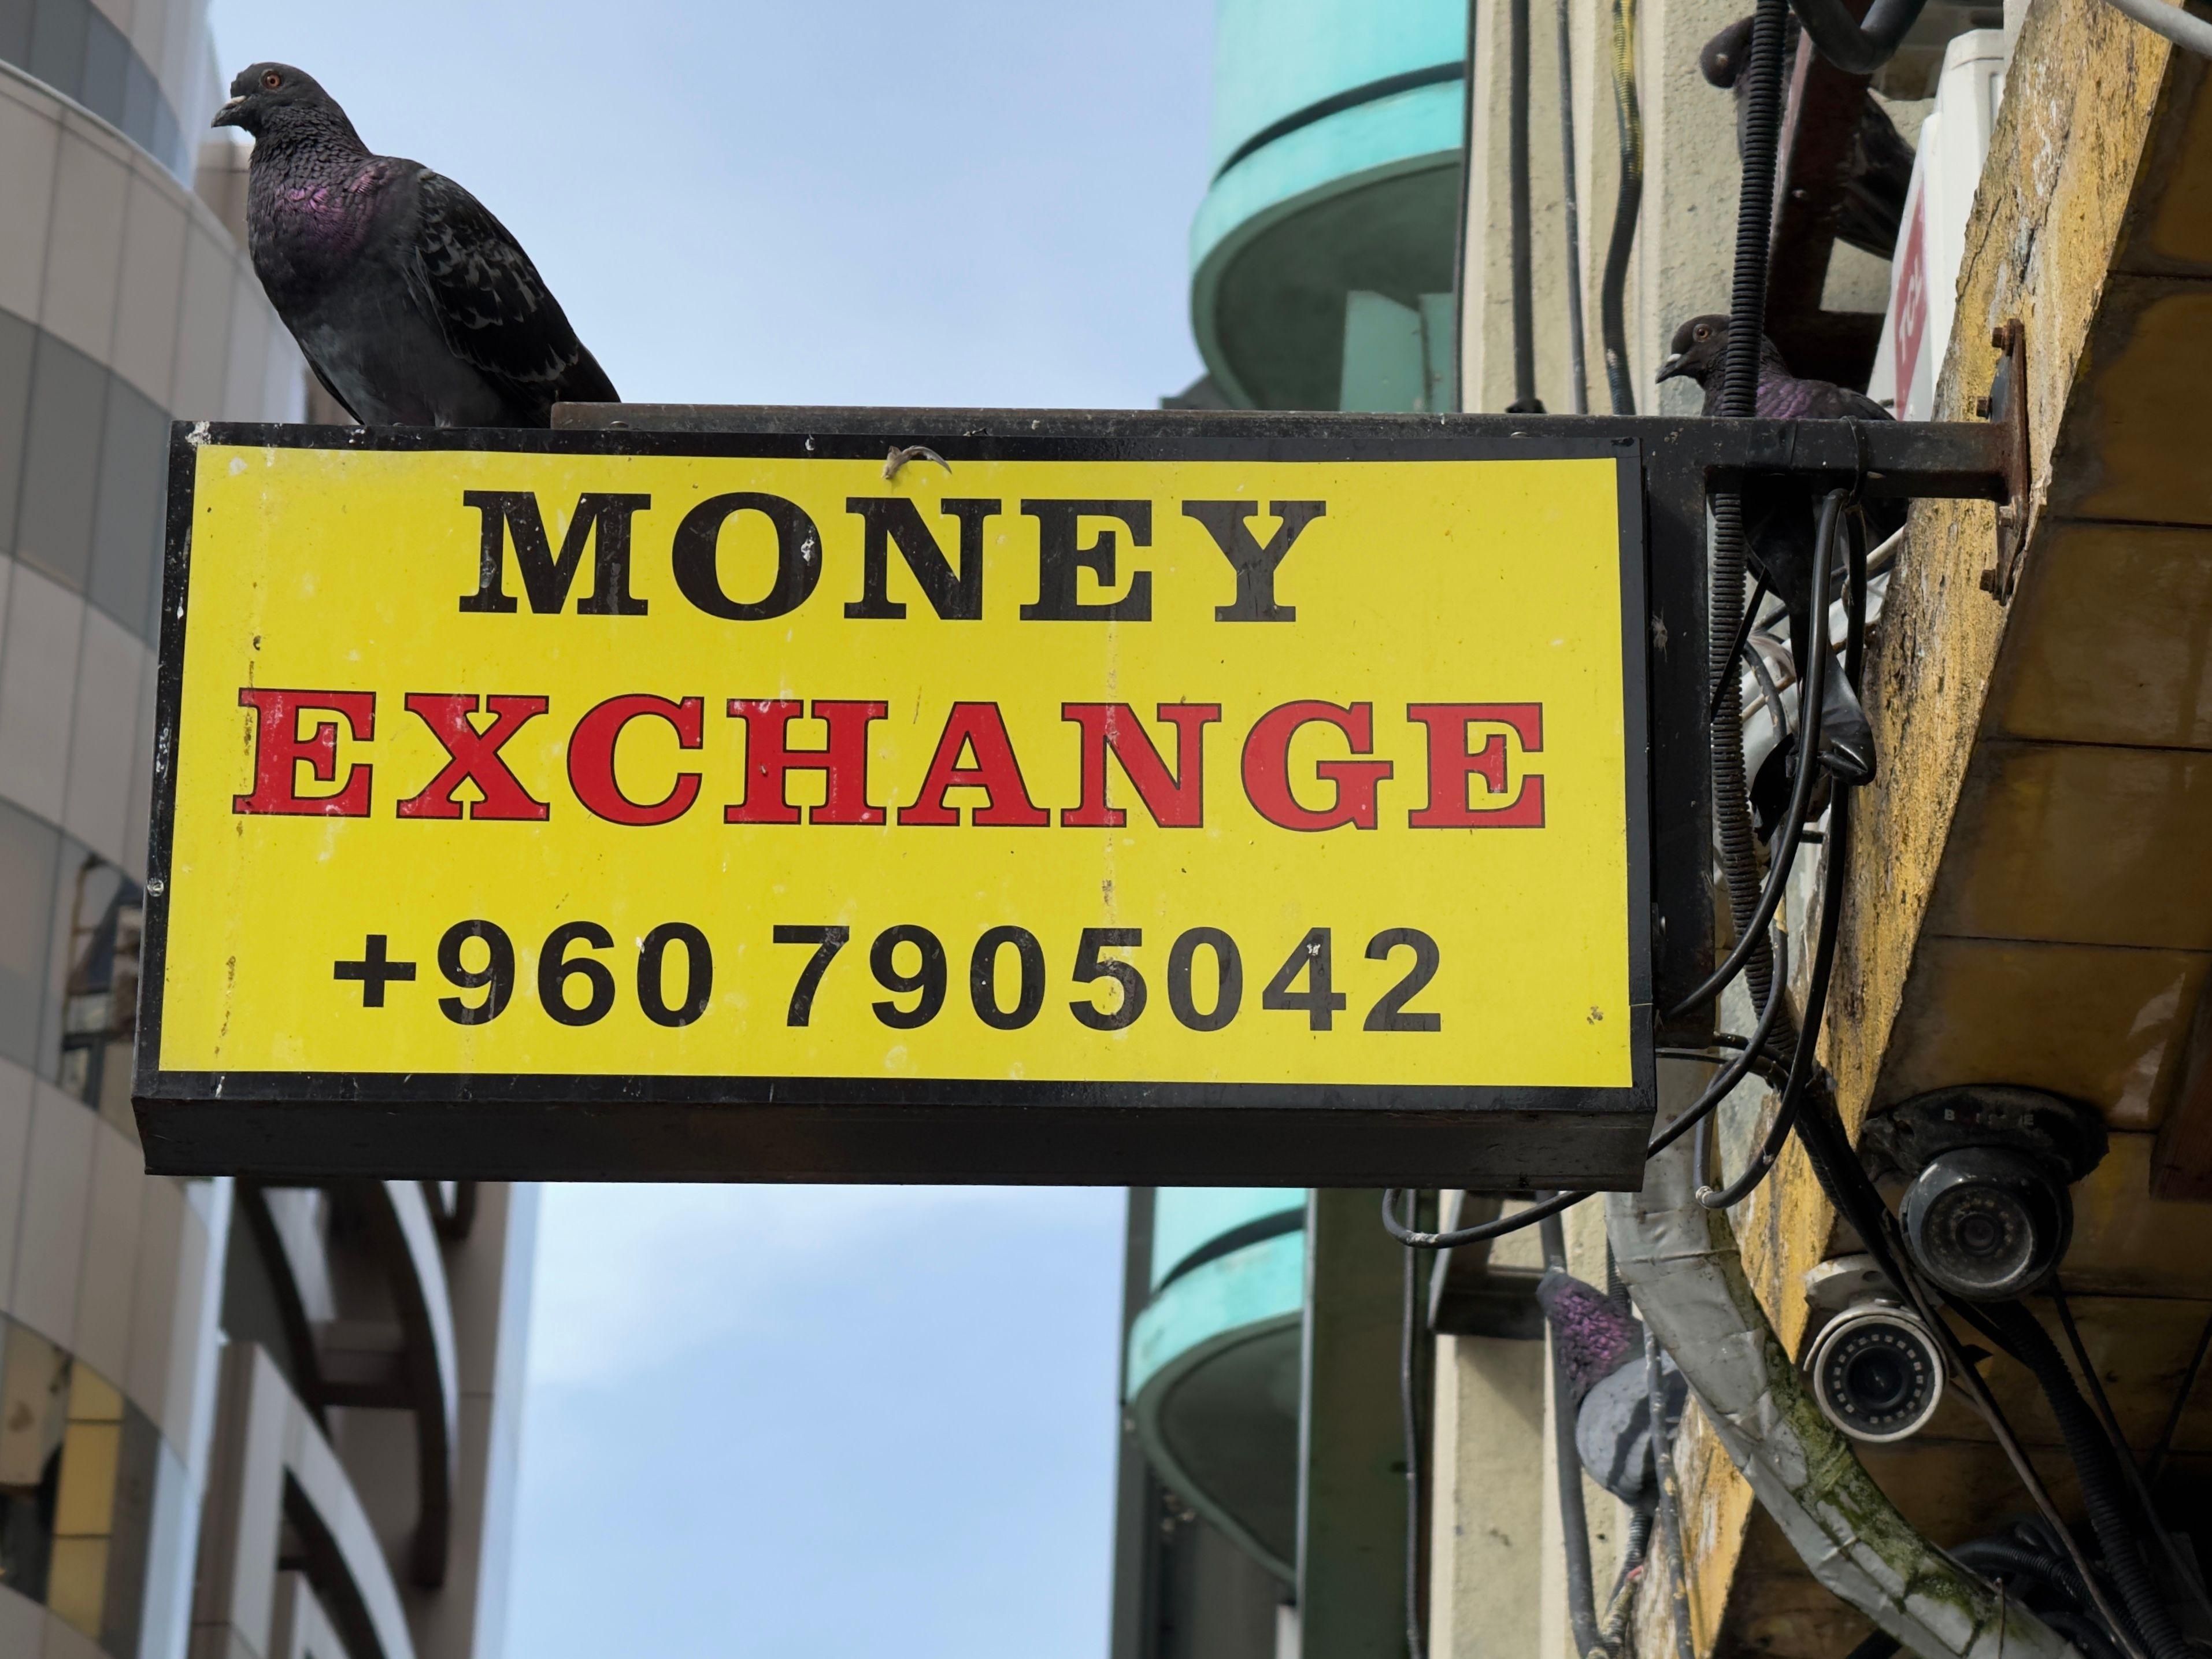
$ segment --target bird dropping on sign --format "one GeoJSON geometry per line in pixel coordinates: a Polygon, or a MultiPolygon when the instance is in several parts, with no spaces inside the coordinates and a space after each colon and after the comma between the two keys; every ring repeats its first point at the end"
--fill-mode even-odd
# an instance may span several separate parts
{"type": "Polygon", "coordinates": [[[822,416],[811,431],[701,435],[179,426],[173,448],[137,1105],[152,1169],[486,1177],[1163,1181],[1515,1187],[1632,1183],[1651,1117],[1641,485],[1632,444],[1581,440],[1383,441],[1133,435],[1129,417],[1000,416],[915,432],[942,464],[887,469],[883,443],[822,416]]]}

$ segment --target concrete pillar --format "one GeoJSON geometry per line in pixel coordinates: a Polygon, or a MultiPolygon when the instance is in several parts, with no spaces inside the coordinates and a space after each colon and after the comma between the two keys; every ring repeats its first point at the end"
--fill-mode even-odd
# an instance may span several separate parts
{"type": "Polygon", "coordinates": [[[1541,1342],[1449,1336],[1437,1339],[1432,1443],[1435,1465],[1431,1498],[1430,1650],[1431,1659],[1521,1659],[1546,1651],[1540,1644],[1543,1537],[1541,1465],[1543,1459],[1545,1349],[1541,1342]]]}
{"type": "Polygon", "coordinates": [[[1304,1328],[1297,1571],[1301,1651],[1315,1659],[1402,1659],[1406,1646],[1405,1585],[1407,1498],[1399,1377],[1403,1252],[1380,1225],[1380,1194],[1372,1189],[1316,1189],[1308,1196],[1307,1291],[1304,1328]]]}
{"type": "Polygon", "coordinates": [[[1646,142],[1645,186],[1638,240],[1638,255],[1630,332],[1640,411],[1694,413],[1702,403],[1698,387],[1680,380],[1656,388],[1651,380],[1674,329],[1689,316],[1729,310],[1736,202],[1740,184],[1733,99],[1705,82],[1698,68],[1698,52],[1717,29],[1751,9],[1748,0],[1642,0],[1638,47],[1646,142]]]}
{"type": "MultiPolygon", "coordinates": [[[[1638,411],[1694,411],[1698,391],[1678,381],[1657,388],[1651,379],[1675,325],[1691,315],[1728,308],[1738,171],[1732,99],[1705,83],[1696,66],[1699,49],[1717,29],[1748,9],[1748,0],[1638,0],[1638,85],[1645,140],[1644,195],[1625,307],[1638,411]]],[[[1466,409],[1499,411],[1513,399],[1508,116],[1510,108],[1508,7],[1477,7],[1461,362],[1466,409]]],[[[1530,0],[1529,110],[1537,391],[1549,411],[1573,408],[1568,375],[1567,289],[1555,0],[1530,0]]],[[[1608,410],[1600,331],[1599,286],[1618,188],[1620,136],[1611,72],[1612,0],[1569,0],[1581,249],[1589,408],[1608,410]]]]}

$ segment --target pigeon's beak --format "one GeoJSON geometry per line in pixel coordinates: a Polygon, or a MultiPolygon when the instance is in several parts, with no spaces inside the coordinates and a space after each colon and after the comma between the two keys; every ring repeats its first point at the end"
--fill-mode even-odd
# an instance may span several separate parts
{"type": "Polygon", "coordinates": [[[243,97],[234,97],[220,106],[210,124],[213,128],[240,125],[246,101],[243,97]]]}
{"type": "Polygon", "coordinates": [[[1678,352],[1669,356],[1662,363],[1655,380],[1662,382],[1685,373],[1684,361],[1686,354],[1678,352]]]}

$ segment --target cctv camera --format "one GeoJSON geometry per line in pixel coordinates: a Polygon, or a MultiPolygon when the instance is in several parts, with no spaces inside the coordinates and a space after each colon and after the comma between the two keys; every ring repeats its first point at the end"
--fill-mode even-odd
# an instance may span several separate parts
{"type": "Polygon", "coordinates": [[[2006,1300],[2033,1291],[2050,1281],[2070,1243],[2073,1215],[2068,1186],[2093,1169],[2106,1151],[2105,1132],[2095,1115],[2059,1097],[2021,1088],[1977,1085],[1939,1091],[1905,1103],[1869,1127],[1869,1138],[1909,1180],[1899,1208],[1907,1246],[1919,1269],[1949,1294],[1972,1301],[2006,1300]]]}
{"type": "Polygon", "coordinates": [[[1944,1396],[1944,1361],[1935,1338],[1917,1313],[1893,1299],[1894,1291],[1869,1257],[1860,1255],[1824,1264],[1808,1277],[1814,1305],[1840,1309],[1818,1334],[1804,1361],[1816,1402],[1832,1424],[1850,1437],[1875,1443],[1899,1441],[1921,1431],[1933,1416],[1944,1396]]]}
{"type": "Polygon", "coordinates": [[[1961,1147],[1939,1155],[1921,1170],[1906,1189],[1900,1208],[1908,1248],[1923,1271],[1946,1290],[1964,1298],[1984,1302],[2012,1298],[2038,1288],[2051,1279],[2071,1240],[2072,1213],[2065,1184],[2050,1164],[2012,1148],[1986,1146],[1961,1147]]]}
{"type": "Polygon", "coordinates": [[[1816,1341],[1808,1361],[1816,1401],[1832,1424],[1854,1438],[1874,1443],[1896,1442],[1919,1431],[1935,1413],[1943,1394],[1943,1364],[1934,1339],[1917,1314],[1895,1304],[1869,1304],[1850,1310],[1832,1320],[1816,1341]]]}

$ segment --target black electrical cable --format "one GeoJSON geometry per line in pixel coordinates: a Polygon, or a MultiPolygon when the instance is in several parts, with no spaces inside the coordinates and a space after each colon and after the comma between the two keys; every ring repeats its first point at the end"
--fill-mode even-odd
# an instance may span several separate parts
{"type": "Polygon", "coordinates": [[[1556,0],[1556,41],[1559,87],[1560,136],[1563,173],[1562,200],[1566,248],[1566,289],[1571,412],[1588,413],[1587,369],[1582,284],[1583,278],[1577,171],[1573,120],[1571,45],[1568,0],[1556,0]]]}
{"type": "MultiPolygon", "coordinates": [[[[1798,766],[1782,834],[1772,851],[1769,870],[1756,904],[1738,922],[1740,931],[1735,948],[1707,979],[1666,1013],[1668,1019],[1680,1019],[1719,994],[1741,972],[1750,969],[1754,997],[1763,1003],[1771,964],[1764,931],[1782,902],[1810,808],[1828,653],[1823,642],[1800,671],[1798,766]]],[[[1741,691],[1732,654],[1724,671],[1735,686],[1729,718],[1715,725],[1712,745],[1717,775],[1723,745],[1731,758],[1735,793],[1730,816],[1741,818],[1743,867],[1739,873],[1733,854],[1723,847],[1732,907],[1751,884],[1749,811],[1741,750],[1741,691]]],[[[1838,490],[1824,500],[1815,533],[1814,592],[1823,592],[1844,495],[1838,490]]],[[[1717,775],[1715,791],[1717,816],[1723,811],[1717,775]]]]}
{"type": "Polygon", "coordinates": [[[2208,1316],[2194,1353],[2179,1385],[2163,1427],[2148,1463],[2145,1478],[2154,1486],[2160,1478],[2189,1401],[2195,1390],[2209,1352],[2212,1352],[2212,1316],[2208,1316]]]}
{"type": "MultiPolygon", "coordinates": [[[[1730,659],[1739,657],[1745,647],[1754,626],[1758,610],[1768,590],[1767,579],[1763,574],[1759,577],[1748,605],[1744,607],[1735,633],[1730,659]]],[[[1717,681],[1713,687],[1707,712],[1708,722],[1719,717],[1719,700],[1726,681],[1717,681]]]]}
{"type": "Polygon", "coordinates": [[[2014,1537],[1972,1539],[1951,1549],[1953,1559],[1985,1576],[2028,1581],[2044,1595],[2029,1596],[2032,1612],[2084,1651],[2085,1659],[2118,1659],[2118,1650],[2094,1613],[2094,1604],[2079,1572],[2064,1559],[2014,1537]],[[2033,1602],[2054,1595],[2071,1603],[2068,1607],[2035,1607],[2033,1602]]]}
{"type": "MultiPolygon", "coordinates": [[[[2047,1488],[1997,1401],[1942,1313],[1937,1299],[1905,1257],[1893,1215],[1880,1207],[1880,1224],[1861,1236],[1882,1241],[1873,1249],[1896,1285],[1913,1304],[1944,1356],[1948,1373],[1958,1380],[1971,1407],[1987,1422],[2020,1481],[2080,1576],[2098,1613],[2124,1651],[2123,1659],[2149,1659],[2117,1608],[2099,1584],[2092,1565],[2061,1517],[2047,1488]]],[[[1868,1194],[1875,1191],[1863,1169],[1858,1173],[1868,1194]]],[[[1981,1329],[1986,1322],[1977,1310],[1971,1320],[1981,1329]]],[[[1953,1303],[1957,1310],[1966,1314],[1972,1304],[1953,1303]]]]}
{"type": "MultiPolygon", "coordinates": [[[[1747,965],[1752,972],[1755,999],[1763,1001],[1770,963],[1758,948],[1763,934],[1755,924],[1756,860],[1741,742],[1741,691],[1732,639],[1743,616],[1746,553],[1739,493],[1720,492],[1712,495],[1712,562],[1709,580],[1709,681],[1715,714],[1710,723],[1708,741],[1713,811],[1729,907],[1739,946],[1755,952],[1729,964],[1729,975],[1747,965]]],[[[1717,992],[1727,981],[1709,981],[1668,1017],[1674,1019],[1717,992]]]]}
{"type": "MultiPolygon", "coordinates": [[[[1735,1052],[1726,1055],[1712,1053],[1710,1049],[1676,1046],[1660,1046],[1654,1052],[1660,1058],[1719,1065],[1735,1057],[1735,1052]]],[[[1778,1088],[1787,1080],[1787,1064],[1767,1051],[1759,1051],[1753,1055],[1750,1067],[1771,1085],[1778,1088]]],[[[1745,1046],[1743,1039],[1720,1033],[1712,1041],[1740,1053],[1745,1046]]]]}
{"type": "MultiPolygon", "coordinates": [[[[1747,970],[1754,1000],[1764,1003],[1771,968],[1757,911],[1756,860],[1741,746],[1741,687],[1733,640],[1743,617],[1747,550],[1740,486],[1711,494],[1712,559],[1709,580],[1708,680],[1716,715],[1710,727],[1709,744],[1713,810],[1731,917],[1741,951],[1728,971],[1747,970]]],[[[1746,89],[1746,116],[1741,136],[1742,161],[1731,296],[1731,335],[1718,413],[1740,417],[1754,414],[1758,346],[1762,330],[1776,155],[1779,141],[1781,46],[1789,0],[1758,0],[1746,89]]],[[[1668,1017],[1678,1018],[1727,983],[1725,977],[1705,987],[1668,1017]]]]}
{"type": "MultiPolygon", "coordinates": [[[[1753,1070],[1778,1085],[1787,1081],[1787,1066],[1763,1046],[1769,1029],[1780,1018],[1787,967],[1770,987],[1768,1001],[1751,1040],[1718,1034],[1713,1042],[1739,1050],[1725,1060],[1698,1048],[1661,1047],[1654,1051],[1661,1058],[1719,1064],[1723,1067],[1696,1100],[1647,1144],[1645,1158],[1656,1156],[1699,1122],[1753,1070]]],[[[1382,1201],[1383,1224],[1395,1240],[1413,1249],[1449,1249],[1490,1240],[1538,1224],[1594,1194],[1588,1193],[1559,1193],[1511,1214],[1464,1229],[1437,1233],[1419,1233],[1396,1218],[1395,1210],[1400,1188],[1385,1190],[1382,1201]]]]}
{"type": "MultiPolygon", "coordinates": [[[[1849,843],[1849,788],[1839,781],[1832,785],[1820,904],[1820,924],[1808,985],[1804,1024],[1792,1052],[1790,1073],[1770,1132],[1751,1164],[1735,1182],[1717,1191],[1701,1186],[1697,1201],[1709,1209],[1729,1208],[1753,1192],[1777,1161],[1797,1124],[1807,1092],[1814,1087],[1814,1054],[1828,998],[1838,933],[1849,843]]],[[[1824,625],[1799,684],[1798,788],[1793,794],[1793,813],[1798,811],[1815,763],[1820,713],[1831,654],[1824,625]]],[[[1843,521],[1844,492],[1832,492],[1824,501],[1816,531],[1811,591],[1817,595],[1826,592],[1831,559],[1843,521]]],[[[1857,616],[1863,608],[1863,585],[1852,586],[1846,613],[1857,616]]],[[[1857,629],[1847,637],[1847,659],[1857,629]]]]}
{"type": "Polygon", "coordinates": [[[2032,1531],[2021,1535],[1968,1540],[1950,1551],[1955,1559],[1985,1573],[2033,1577],[2073,1602],[2079,1612],[2094,1613],[2094,1603],[2081,1573],[2061,1553],[2045,1547],[2032,1531]]]}
{"type": "MultiPolygon", "coordinates": [[[[1708,1209],[1727,1209],[1750,1195],[1772,1168],[1798,1123],[1806,1096],[1814,1088],[1814,1054],[1828,998],[1839,926],[1847,852],[1850,791],[1839,784],[1833,792],[1821,896],[1821,918],[1808,990],[1805,1020],[1792,1055],[1790,1071],[1771,1131],[1749,1166],[1735,1181],[1718,1191],[1702,1186],[1696,1194],[1698,1203],[1708,1209]]],[[[1800,766],[1810,767],[1811,755],[1801,752],[1800,766]]]]}
{"type": "Polygon", "coordinates": [[[1386,1189],[1382,1196],[1384,1228],[1401,1243],[1415,1249],[1451,1249],[1486,1241],[1539,1224],[1593,1195],[1590,1192],[1559,1192],[1508,1216],[1468,1228],[1431,1233],[1418,1232],[1399,1220],[1394,1211],[1399,1189],[1386,1189]]]}
{"type": "Polygon", "coordinates": [[[1625,325],[1625,294],[1644,187],[1643,132],[1635,70],[1635,0],[1612,0],[1612,65],[1620,160],[1619,184],[1600,291],[1600,321],[1601,344],[1613,412],[1618,416],[1633,416],[1637,410],[1625,325]]]}
{"type": "MultiPolygon", "coordinates": [[[[1580,1459],[1576,1441],[1575,1411],[1568,1358],[1555,1333],[1547,1339],[1551,1377],[1553,1449],[1566,1568],[1567,1610],[1577,1655],[1588,1656],[1598,1646],[1599,1631],[1595,1601],[1595,1581],[1580,1459]]],[[[1564,1225],[1555,1212],[1542,1218],[1540,1235],[1541,1254],[1547,1270],[1568,1271],[1564,1225]]]]}
{"type": "Polygon", "coordinates": [[[2097,1413],[2118,1463],[2136,1500],[2142,1520],[2166,1561],[2169,1579],[2190,1595],[2207,1620],[2212,1621],[2212,1604],[2198,1578],[2184,1561],[2172,1535],[2164,1526],[2151,1492],[2121,1426],[2081,1335],[2062,1283],[2055,1276],[2050,1287],[2052,1299],[2077,1369],[2087,1385],[2089,1399],[2097,1413]]]}
{"type": "MultiPolygon", "coordinates": [[[[1990,1427],[2023,1486],[2067,1551],[2100,1615],[2114,1632],[2126,1659],[2148,1659],[2095,1580],[2087,1559],[2063,1525],[2051,1496],[2002,1412],[1904,1250],[1899,1227],[1852,1149],[1833,1103],[1825,1090],[1814,1090],[1801,1111],[1797,1133],[1823,1191],[1892,1282],[1906,1294],[1935,1335],[1948,1368],[1990,1427]]],[[[1984,1310],[1954,1301],[1951,1305],[2006,1352],[2013,1352],[2013,1343],[1992,1326],[1984,1310]]],[[[1847,646],[1846,663],[1855,655],[1863,633],[1863,585],[1851,593],[1851,636],[1847,646]]]]}
{"type": "MultiPolygon", "coordinates": [[[[1766,1001],[1752,1034],[1741,1050],[1709,1083],[1698,1099],[1652,1138],[1647,1146],[1646,1159],[1664,1151],[1685,1133],[1704,1121],[1764,1057],[1769,1057],[1765,1044],[1785,1005],[1788,975],[1786,942],[1778,936],[1778,969],[1771,979],[1766,1001]]],[[[1784,1066],[1783,1075],[1786,1085],[1788,1072],[1784,1066]]]]}
{"type": "Polygon", "coordinates": [[[1656,1513],[1656,1502],[1641,1501],[1630,1510],[1621,1556],[1600,1628],[1599,1653],[1605,1659],[1620,1659],[1626,1646],[1638,1586],[1643,1580],[1642,1569],[1647,1565],[1656,1513]]]}
{"type": "Polygon", "coordinates": [[[1718,412],[1724,416],[1747,417],[1755,413],[1757,381],[1764,324],[1775,179],[1783,110],[1784,58],[1790,0],[1759,0],[1755,9],[1741,140],[1741,171],[1730,307],[1730,331],[1724,362],[1723,398],[1718,412]]]}
{"type": "Polygon", "coordinates": [[[2085,1659],[2124,1659],[2121,1651],[2099,1624],[2084,1615],[2053,1609],[2039,1614],[2057,1633],[2072,1643],[2081,1650],[2085,1659]]]}
{"type": "Polygon", "coordinates": [[[1542,413],[1535,378],[1530,142],[1530,0],[1508,0],[1509,133],[1508,137],[1509,219],[1515,398],[1508,413],[1542,413]]]}
{"type": "MultiPolygon", "coordinates": [[[[1662,1060],[1700,1060],[1710,1066],[1722,1066],[1743,1051],[1743,1037],[1729,1037],[1726,1032],[1714,1037],[1714,1044],[1728,1044],[1730,1052],[1719,1056],[1710,1048],[1651,1048],[1662,1060]]],[[[1761,1051],[1752,1056],[1752,1068],[1774,1089],[1790,1081],[1790,1066],[1785,1060],[1778,1060],[1771,1051],[1761,1051]]],[[[1668,1123],[1668,1131],[1675,1127],[1668,1123]]]]}
{"type": "MultiPolygon", "coordinates": [[[[1415,1334],[1418,1258],[1413,1249],[1404,1250],[1400,1379],[1406,1486],[1405,1571],[1404,1583],[1406,1632],[1408,1659],[1424,1659],[1425,1647],[1419,1618],[1419,1542],[1420,1534],[1420,1427],[1416,1395],[1415,1334]]],[[[1407,1221],[1409,1227],[1418,1218],[1419,1191],[1407,1192],[1407,1221]]]]}
{"type": "MultiPolygon", "coordinates": [[[[1764,704],[1775,731],[1778,748],[1787,745],[1790,736],[1787,719],[1782,707],[1780,691],[1765,663],[1764,655],[1747,639],[1741,649],[1742,657],[1758,684],[1764,704]]],[[[1813,831],[1801,831],[1801,842],[1812,838],[1813,831]]]]}
{"type": "Polygon", "coordinates": [[[1893,55],[1924,8],[1925,0],[1875,0],[1863,19],[1855,18],[1841,0],[1792,0],[1793,7],[1821,54],[1849,75],[1869,75],[1882,66],[1893,55]]]}
{"type": "Polygon", "coordinates": [[[2079,1480],[2082,1500],[2106,1565],[2132,1625],[2154,1659],[2188,1659],[2189,1650],[2172,1614],[2160,1595],[2124,1514],[2124,1485],[2103,1431],[2076,1388],[2063,1358],[2040,1322],[2021,1304],[1986,1304],[1984,1310],[2041,1386],[2079,1480]]]}
{"type": "MultiPolygon", "coordinates": [[[[2124,1468],[2134,1469],[2134,1458],[2080,1333],[2062,1282],[2054,1277],[2049,1289],[2077,1370],[2088,1386],[2090,1403],[2094,1406],[2116,1455],[2124,1468]]],[[[2135,1469],[2136,1494],[2147,1515],[2154,1519],[2155,1512],[2148,1491],[2142,1484],[2139,1469],[2135,1469]]]]}
{"type": "MultiPolygon", "coordinates": [[[[1862,684],[1869,578],[1863,509],[1855,509],[1847,526],[1844,594],[1846,623],[1845,650],[1844,666],[1844,677],[1856,693],[1862,684]]],[[[1826,640],[1826,615],[1822,615],[1817,630],[1823,644],[1826,640]]]]}

